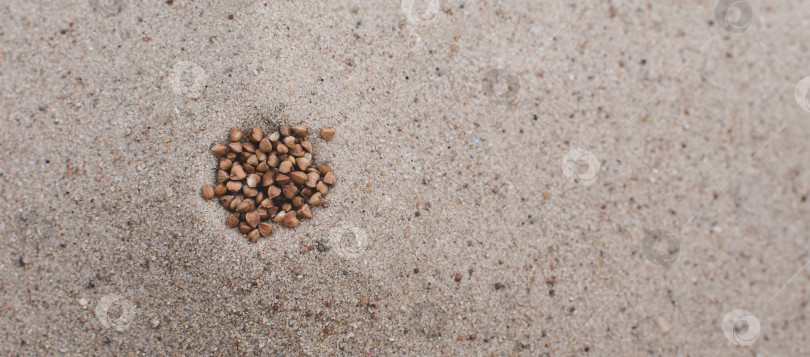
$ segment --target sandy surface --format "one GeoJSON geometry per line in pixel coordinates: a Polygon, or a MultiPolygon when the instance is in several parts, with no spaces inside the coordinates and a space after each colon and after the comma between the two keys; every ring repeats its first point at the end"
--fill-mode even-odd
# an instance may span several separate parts
{"type": "Polygon", "coordinates": [[[810,354],[808,225],[810,180],[807,158],[810,114],[794,100],[794,87],[809,74],[810,1],[750,1],[753,19],[741,33],[725,31],[715,19],[715,1],[439,1],[435,18],[408,11],[410,2],[336,0],[317,4],[292,0],[203,2],[128,1],[121,7],[84,1],[9,1],[0,4],[0,152],[0,355],[401,355],[794,356],[810,354]],[[331,165],[340,178],[313,219],[253,244],[223,225],[227,213],[215,202],[201,199],[199,187],[214,180],[216,162],[208,146],[226,139],[228,128],[302,123],[339,130],[332,142],[313,137],[317,160],[331,165]],[[656,230],[666,231],[670,251],[656,250],[667,262],[646,258],[642,241],[656,230]],[[722,328],[725,316],[736,309],[749,310],[748,325],[729,341],[722,328]],[[576,165],[562,165],[570,153],[590,153],[576,165]]]}

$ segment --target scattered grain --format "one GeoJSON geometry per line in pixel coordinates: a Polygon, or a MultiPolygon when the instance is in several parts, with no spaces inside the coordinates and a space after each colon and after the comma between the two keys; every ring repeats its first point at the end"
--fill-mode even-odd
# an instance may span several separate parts
{"type": "Polygon", "coordinates": [[[295,171],[290,174],[290,176],[292,180],[295,184],[302,185],[306,183],[307,181],[307,174],[301,171],[295,171]]]}
{"type": "Polygon", "coordinates": [[[270,235],[273,231],[273,227],[269,223],[263,222],[258,225],[258,230],[261,235],[262,236],[266,237],[270,235]]]}
{"type": "Polygon", "coordinates": [[[299,222],[296,216],[296,214],[289,213],[284,215],[282,223],[283,223],[285,227],[291,228],[295,227],[298,223],[299,222]]]}
{"type": "Polygon", "coordinates": [[[222,157],[226,155],[228,151],[228,147],[224,144],[216,144],[211,147],[211,152],[217,157],[222,157]]]}
{"type": "Polygon", "coordinates": [[[254,127],[252,131],[250,136],[249,139],[254,142],[257,143],[261,142],[263,138],[264,138],[262,129],[258,127],[254,127]]]}
{"type": "Polygon", "coordinates": [[[302,138],[306,137],[308,133],[308,126],[304,124],[299,124],[292,127],[292,130],[295,136],[302,138]]]}
{"type": "Polygon", "coordinates": [[[243,137],[243,135],[242,131],[236,128],[232,128],[229,133],[229,138],[231,142],[236,142],[240,141],[243,137]]]}
{"type": "Polygon", "coordinates": [[[335,129],[331,128],[322,128],[321,131],[321,137],[326,140],[331,140],[334,136],[336,132],[335,129]]]}
{"type": "Polygon", "coordinates": [[[329,185],[334,185],[337,179],[336,175],[331,171],[330,171],[326,173],[323,178],[323,182],[329,185]]]}
{"type": "MultiPolygon", "coordinates": [[[[263,128],[255,127],[247,135],[237,128],[230,129],[227,143],[217,143],[210,147],[212,154],[219,159],[215,187],[208,183],[201,188],[201,196],[206,199],[218,197],[221,204],[232,213],[226,218],[225,225],[230,228],[236,228],[252,242],[256,242],[260,237],[272,235],[273,229],[270,220],[290,228],[296,227],[300,219],[313,218],[311,206],[327,206],[322,198],[338,178],[327,165],[313,165],[313,149],[311,141],[305,139],[308,134],[308,125],[299,124],[292,127],[285,125],[279,126],[277,130],[265,136],[263,128]]],[[[333,129],[325,128],[321,130],[322,137],[328,140],[336,133],[333,129]]]]}
{"type": "Polygon", "coordinates": [[[203,198],[207,200],[213,198],[215,194],[214,192],[214,188],[209,184],[205,184],[202,188],[201,193],[203,198]]]}

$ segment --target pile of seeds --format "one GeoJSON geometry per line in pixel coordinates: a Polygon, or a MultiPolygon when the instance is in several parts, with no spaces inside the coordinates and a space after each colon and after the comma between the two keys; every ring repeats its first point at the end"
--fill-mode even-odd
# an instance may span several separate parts
{"type": "MultiPolygon", "coordinates": [[[[211,153],[220,158],[215,187],[207,184],[202,187],[202,196],[206,199],[217,197],[225,208],[233,212],[224,223],[230,228],[236,228],[252,242],[256,242],[260,236],[269,236],[274,229],[267,220],[292,228],[299,224],[299,219],[312,218],[311,206],[321,206],[330,187],[338,178],[327,165],[313,165],[312,143],[307,139],[308,125],[300,124],[294,126],[280,125],[277,131],[265,136],[261,128],[254,128],[248,136],[236,128],[230,130],[228,144],[216,144],[211,147],[211,153]]],[[[335,135],[334,129],[325,128],[320,131],[323,138],[329,140],[335,135]]]]}

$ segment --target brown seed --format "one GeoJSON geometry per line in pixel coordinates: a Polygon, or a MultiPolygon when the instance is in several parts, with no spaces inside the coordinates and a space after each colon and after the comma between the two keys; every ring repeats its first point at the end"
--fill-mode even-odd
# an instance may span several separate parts
{"type": "Polygon", "coordinates": [[[289,152],[289,148],[283,144],[278,144],[276,148],[276,151],[280,154],[285,154],[289,152]]]}
{"type": "Polygon", "coordinates": [[[250,232],[251,228],[246,222],[243,221],[239,223],[238,228],[239,232],[243,234],[248,234],[246,233],[250,232]]]}
{"type": "Polygon", "coordinates": [[[259,191],[255,197],[253,197],[254,201],[258,203],[263,201],[266,197],[265,196],[265,192],[263,191],[259,191]]]}
{"type": "Polygon", "coordinates": [[[261,183],[262,187],[267,187],[273,184],[274,182],[274,174],[271,172],[266,172],[262,177],[261,183]]]}
{"type": "Polygon", "coordinates": [[[318,165],[317,169],[318,171],[321,175],[325,175],[331,171],[331,170],[332,169],[325,165],[318,165]]]}
{"type": "Polygon", "coordinates": [[[273,148],[272,144],[268,138],[263,138],[259,144],[259,150],[263,152],[267,153],[271,152],[273,148]]]}
{"type": "Polygon", "coordinates": [[[282,186],[288,184],[290,181],[290,176],[286,174],[279,174],[275,175],[275,183],[282,186]]]}
{"type": "Polygon", "coordinates": [[[241,202],[240,202],[236,208],[236,212],[244,213],[252,211],[255,209],[255,204],[253,200],[251,199],[246,199],[241,202]]]}
{"type": "Polygon", "coordinates": [[[249,137],[250,140],[254,142],[258,143],[262,140],[263,136],[263,134],[262,129],[258,127],[254,127],[249,137]]]}
{"type": "Polygon", "coordinates": [[[309,153],[313,152],[312,151],[312,145],[310,141],[308,140],[305,140],[301,141],[301,143],[302,147],[309,153]]]}
{"type": "Polygon", "coordinates": [[[286,125],[282,125],[280,126],[279,127],[279,131],[280,135],[285,137],[291,135],[291,130],[290,126],[286,125]]]}
{"type": "Polygon", "coordinates": [[[315,188],[320,179],[320,175],[316,172],[312,172],[307,174],[306,186],[311,188],[315,188]]]}
{"type": "Polygon", "coordinates": [[[274,206],[267,208],[268,216],[271,219],[275,217],[278,212],[279,208],[274,206]]]}
{"type": "Polygon", "coordinates": [[[242,153],[243,150],[242,145],[240,142],[233,142],[229,144],[228,145],[228,146],[232,152],[237,153],[242,153]]]}
{"type": "Polygon", "coordinates": [[[261,235],[262,236],[266,237],[273,233],[273,227],[269,223],[263,222],[258,225],[258,230],[261,235]]]}
{"type": "Polygon", "coordinates": [[[266,208],[260,207],[255,210],[255,212],[257,212],[259,214],[260,220],[265,220],[269,218],[268,212],[266,208]]]}
{"type": "Polygon", "coordinates": [[[267,160],[266,161],[268,166],[271,167],[276,167],[279,165],[280,161],[277,155],[276,154],[272,154],[270,155],[269,155],[267,160]]]}
{"type": "Polygon", "coordinates": [[[258,229],[253,229],[255,230],[250,231],[247,236],[248,240],[252,243],[256,243],[260,237],[260,234],[258,229]]]}
{"type": "Polygon", "coordinates": [[[292,130],[294,134],[295,135],[302,138],[307,136],[308,132],[308,126],[304,124],[299,124],[292,127],[292,130]]]}
{"type": "Polygon", "coordinates": [[[291,213],[287,213],[283,218],[282,222],[286,227],[291,228],[295,227],[298,223],[298,218],[297,220],[296,214],[291,213]]]}
{"type": "Polygon", "coordinates": [[[323,204],[322,198],[320,192],[315,192],[309,199],[309,204],[313,205],[314,206],[319,206],[323,204]]]}
{"type": "Polygon", "coordinates": [[[336,181],[337,178],[335,174],[331,171],[325,174],[323,179],[324,183],[328,184],[329,185],[333,185],[336,181]]]}
{"type": "Polygon", "coordinates": [[[247,174],[251,174],[255,172],[255,167],[251,165],[246,163],[247,164],[242,165],[242,167],[245,173],[247,174]]]}
{"type": "Polygon", "coordinates": [[[295,171],[290,174],[291,178],[295,183],[300,185],[304,184],[307,180],[307,174],[301,171],[295,171]]]}
{"type": "Polygon", "coordinates": [[[229,170],[232,166],[232,161],[226,158],[221,158],[219,162],[219,165],[220,169],[225,170],[229,170]]]}
{"type": "Polygon", "coordinates": [[[252,211],[256,209],[256,200],[255,200],[251,198],[244,198],[246,199],[242,202],[246,202],[250,204],[250,210],[252,211]]]}
{"type": "Polygon", "coordinates": [[[238,154],[234,152],[228,152],[224,157],[232,161],[234,161],[238,156],[238,154]]]}
{"type": "Polygon", "coordinates": [[[244,141],[246,142],[242,142],[242,147],[244,152],[253,153],[255,153],[256,149],[256,144],[253,144],[255,143],[248,141],[244,141]]]}
{"type": "Polygon", "coordinates": [[[257,165],[255,171],[262,173],[268,172],[270,169],[269,164],[268,166],[266,162],[260,162],[258,166],[257,165]]]}
{"type": "Polygon", "coordinates": [[[296,140],[295,137],[291,136],[287,136],[289,137],[285,137],[282,141],[288,148],[292,148],[296,144],[296,140]]]}
{"type": "Polygon", "coordinates": [[[241,165],[237,164],[236,164],[232,166],[230,173],[230,180],[240,180],[244,179],[247,175],[244,169],[241,165]]]}
{"type": "Polygon", "coordinates": [[[249,141],[246,141],[242,143],[242,151],[252,153],[250,154],[256,153],[256,144],[253,143],[249,141]]]}
{"type": "Polygon", "coordinates": [[[277,130],[266,137],[270,140],[270,142],[274,143],[279,141],[281,137],[280,133],[277,130]]]}
{"type": "Polygon", "coordinates": [[[267,158],[267,154],[260,150],[255,152],[255,156],[256,156],[259,162],[264,162],[267,158]]]}
{"type": "Polygon", "coordinates": [[[219,184],[217,184],[214,188],[214,195],[218,197],[224,195],[226,192],[227,194],[227,189],[225,185],[221,183],[219,184]]]}
{"type": "Polygon", "coordinates": [[[259,161],[256,155],[251,155],[246,162],[250,165],[255,167],[256,166],[259,164],[259,161]]]}
{"type": "Polygon", "coordinates": [[[248,197],[255,197],[259,192],[256,188],[252,188],[247,186],[243,186],[243,193],[248,197]]]}
{"type": "Polygon", "coordinates": [[[228,180],[229,179],[229,175],[226,171],[222,170],[220,170],[217,172],[217,176],[216,183],[222,183],[228,180]]]}
{"type": "Polygon", "coordinates": [[[261,218],[259,212],[255,211],[246,212],[245,216],[245,220],[252,228],[256,228],[260,222],[261,218]]]}
{"type": "Polygon", "coordinates": [[[213,198],[214,196],[214,188],[209,184],[205,184],[202,188],[201,193],[203,198],[207,200],[213,198]]]}
{"type": "Polygon", "coordinates": [[[239,157],[238,161],[246,161],[249,157],[253,155],[252,153],[243,150],[243,152],[239,154],[239,157]]]}
{"type": "Polygon", "coordinates": [[[247,186],[252,188],[257,186],[261,181],[262,177],[258,174],[254,173],[249,175],[248,175],[246,180],[247,186]]]}
{"type": "Polygon", "coordinates": [[[229,215],[227,219],[226,220],[226,225],[227,227],[232,228],[236,227],[239,223],[240,222],[238,214],[234,213],[234,214],[229,215]]]}
{"type": "Polygon", "coordinates": [[[229,208],[231,204],[235,197],[232,195],[224,195],[219,198],[220,200],[220,202],[224,207],[229,208]]]}
{"type": "Polygon", "coordinates": [[[295,209],[301,208],[304,204],[303,197],[301,196],[295,196],[292,200],[292,204],[295,209]]]}
{"type": "Polygon", "coordinates": [[[301,170],[306,170],[308,169],[311,162],[310,160],[304,157],[300,157],[295,160],[296,162],[296,166],[301,170]]]}
{"type": "Polygon", "coordinates": [[[276,186],[271,186],[267,189],[267,193],[268,199],[271,199],[277,197],[281,194],[281,188],[280,188],[276,186]]]}
{"type": "Polygon", "coordinates": [[[316,186],[317,191],[321,193],[322,195],[326,195],[328,192],[328,187],[323,181],[319,181],[316,186]]]}
{"type": "Polygon", "coordinates": [[[295,157],[300,157],[304,155],[305,153],[303,148],[300,144],[296,144],[296,145],[290,148],[289,154],[294,156],[295,157]]]}
{"type": "Polygon", "coordinates": [[[312,218],[312,214],[309,205],[305,204],[298,209],[297,213],[298,217],[307,218],[312,218]]]}
{"type": "Polygon", "coordinates": [[[281,162],[278,169],[279,169],[279,172],[284,173],[289,173],[291,170],[293,166],[293,165],[290,161],[284,160],[286,161],[281,162]]]}
{"type": "Polygon", "coordinates": [[[238,181],[228,181],[226,184],[226,188],[231,192],[238,192],[242,187],[242,182],[238,181]]]}
{"type": "Polygon", "coordinates": [[[336,132],[335,129],[331,128],[322,128],[321,131],[321,137],[326,140],[331,140],[334,136],[336,132]]]}
{"type": "Polygon", "coordinates": [[[238,206],[238,205],[242,203],[244,199],[244,196],[241,194],[237,194],[239,195],[235,195],[233,199],[230,203],[229,209],[230,207],[230,209],[235,211],[238,206]]]}
{"type": "Polygon", "coordinates": [[[298,188],[294,185],[289,184],[283,186],[282,189],[284,195],[287,199],[291,199],[297,195],[299,191],[298,192],[298,188]]]}
{"type": "Polygon", "coordinates": [[[228,153],[228,149],[226,145],[222,144],[214,144],[211,148],[211,150],[212,154],[218,157],[222,157],[228,153]]]}
{"type": "Polygon", "coordinates": [[[242,131],[236,128],[232,128],[229,133],[229,138],[231,142],[236,142],[240,141],[243,137],[243,135],[242,131]]]}
{"type": "Polygon", "coordinates": [[[273,215],[272,221],[276,223],[281,223],[286,213],[285,211],[280,211],[282,212],[278,212],[274,217],[273,215]]]}
{"type": "Polygon", "coordinates": [[[281,205],[281,209],[286,212],[289,212],[292,208],[292,206],[290,202],[286,202],[281,205]]]}
{"type": "Polygon", "coordinates": [[[301,190],[301,193],[304,197],[309,198],[314,194],[314,192],[311,188],[307,187],[306,187],[301,190]]]}
{"type": "Polygon", "coordinates": [[[271,198],[265,198],[261,201],[260,202],[260,206],[264,208],[268,208],[274,205],[271,198]]]}
{"type": "Polygon", "coordinates": [[[231,203],[231,210],[240,213],[244,213],[249,211],[253,211],[250,208],[250,203],[246,201],[245,200],[243,196],[241,199],[238,197],[234,197],[232,202],[231,203]]]}

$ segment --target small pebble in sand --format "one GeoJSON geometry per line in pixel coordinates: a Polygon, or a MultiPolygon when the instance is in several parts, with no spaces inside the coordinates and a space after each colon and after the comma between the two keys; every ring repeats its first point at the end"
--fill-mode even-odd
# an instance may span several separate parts
{"type": "Polygon", "coordinates": [[[160,323],[160,320],[158,318],[154,317],[151,320],[151,324],[152,328],[156,328],[159,327],[160,323]]]}
{"type": "Polygon", "coordinates": [[[455,272],[454,278],[455,282],[460,282],[462,279],[462,274],[457,272],[456,274],[455,272]]]}

